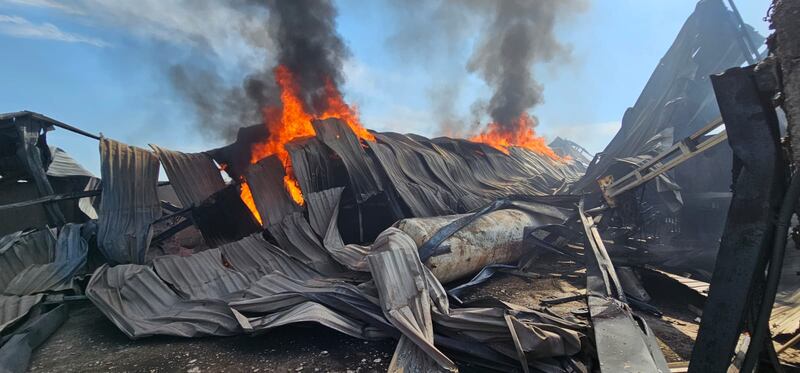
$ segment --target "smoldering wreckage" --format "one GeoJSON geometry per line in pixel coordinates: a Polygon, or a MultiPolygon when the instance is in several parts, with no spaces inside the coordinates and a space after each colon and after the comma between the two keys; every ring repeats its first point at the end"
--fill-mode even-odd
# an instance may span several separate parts
{"type": "Polygon", "coordinates": [[[778,0],[771,15],[775,32],[759,54],[763,39],[720,1],[703,0],[688,19],[635,103],[624,115],[621,129],[602,153],[592,157],[573,142],[559,138],[543,149],[364,130],[346,110],[338,115],[301,117],[308,133],[279,144],[284,151],[270,151],[271,128],[262,124],[241,128],[236,143],[201,153],[186,153],[153,145],[146,150],[92,134],[40,114],[26,111],[1,115],[0,246],[0,371],[26,371],[32,353],[69,318],[68,306],[92,304],[124,334],[134,340],[157,335],[192,338],[269,333],[290,323],[326,327],[361,340],[397,340],[389,371],[470,371],[477,370],[561,372],[774,371],[797,369],[800,360],[796,348],[800,326],[799,258],[793,226],[800,186],[795,170],[800,95],[798,3],[778,0]],[[102,171],[99,179],[46,139],[49,130],[68,130],[98,140],[102,171]],[[481,288],[510,275],[530,286],[525,298],[504,292],[475,297],[481,288]],[[157,180],[162,165],[169,181],[157,180]]]}

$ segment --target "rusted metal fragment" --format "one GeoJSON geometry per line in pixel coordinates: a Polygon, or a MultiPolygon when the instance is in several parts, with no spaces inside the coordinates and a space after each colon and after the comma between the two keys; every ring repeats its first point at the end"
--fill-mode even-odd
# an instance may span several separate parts
{"type": "Polygon", "coordinates": [[[123,144],[109,139],[104,138],[100,140],[101,170],[103,185],[99,212],[97,237],[100,250],[109,261],[116,264],[129,263],[143,263],[153,234],[151,223],[161,216],[161,209],[156,189],[159,170],[158,159],[151,153],[143,149],[123,144]]]}
{"type": "Polygon", "coordinates": [[[161,162],[174,189],[183,207],[201,204],[207,198],[225,187],[225,182],[211,157],[204,153],[185,153],[166,149],[156,145],[150,144],[161,162]]]}

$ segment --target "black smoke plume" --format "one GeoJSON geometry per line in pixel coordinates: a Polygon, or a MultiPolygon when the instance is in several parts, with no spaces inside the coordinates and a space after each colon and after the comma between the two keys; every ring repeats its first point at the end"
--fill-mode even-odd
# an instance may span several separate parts
{"type": "Polygon", "coordinates": [[[325,110],[325,87],[327,82],[338,88],[344,80],[343,63],[350,53],[336,30],[336,10],[330,0],[275,0],[257,1],[227,0],[227,6],[239,8],[244,12],[260,11],[266,14],[262,29],[243,29],[241,37],[246,40],[258,40],[252,33],[261,31],[268,35],[267,42],[254,46],[266,50],[267,57],[262,65],[249,74],[240,85],[226,85],[220,73],[207,66],[200,66],[195,60],[174,66],[169,71],[170,80],[173,86],[190,105],[197,116],[199,127],[204,133],[226,140],[233,140],[239,127],[260,122],[263,107],[280,105],[279,93],[272,70],[278,65],[283,65],[292,73],[307,111],[311,113],[319,113],[325,110]]]}
{"type": "MultiPolygon", "coordinates": [[[[492,1],[470,0],[408,0],[392,2],[398,13],[398,32],[387,40],[390,46],[406,59],[414,56],[429,59],[431,53],[440,53],[447,46],[468,47],[476,32],[479,36],[466,65],[466,72],[477,73],[492,89],[493,93],[485,108],[494,123],[509,129],[518,124],[518,119],[530,109],[543,102],[543,86],[534,78],[533,69],[537,63],[562,63],[569,60],[570,49],[560,41],[554,27],[558,20],[578,13],[586,7],[586,0],[512,0],[492,1]]],[[[455,133],[453,123],[464,120],[457,116],[446,116],[441,119],[440,132],[455,133]]],[[[446,82],[444,87],[434,87],[428,88],[435,92],[451,88],[459,82],[446,82]]],[[[436,107],[452,107],[450,103],[436,102],[436,107]]],[[[438,100],[444,100],[453,95],[438,95],[438,100]]],[[[471,124],[467,120],[462,128],[466,129],[471,124]]],[[[451,65],[464,62],[450,61],[451,65]]]]}
{"type": "Polygon", "coordinates": [[[474,51],[467,66],[470,72],[478,72],[494,91],[489,103],[488,111],[493,121],[505,127],[513,125],[527,110],[543,102],[543,87],[534,78],[532,70],[534,63],[552,61],[556,56],[568,55],[568,50],[559,41],[554,30],[557,15],[562,11],[571,9],[575,1],[527,0],[506,0],[494,2],[495,7],[493,18],[474,51]]]}

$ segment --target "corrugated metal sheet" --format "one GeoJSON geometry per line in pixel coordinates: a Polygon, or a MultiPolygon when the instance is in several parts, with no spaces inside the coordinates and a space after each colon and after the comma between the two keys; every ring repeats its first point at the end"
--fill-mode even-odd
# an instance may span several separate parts
{"type": "Polygon", "coordinates": [[[256,281],[265,275],[276,272],[282,273],[292,278],[304,280],[323,277],[318,272],[287,254],[281,249],[269,243],[259,234],[254,234],[235,242],[223,245],[219,248],[225,261],[252,281],[256,281]]]}
{"type": "MultiPolygon", "coordinates": [[[[47,177],[44,168],[45,163],[42,155],[48,155],[49,149],[40,140],[47,130],[52,129],[51,125],[40,121],[31,116],[21,118],[15,118],[16,127],[19,140],[17,144],[17,157],[24,166],[28,174],[33,180],[40,197],[54,194],[54,190],[47,177]]],[[[43,205],[48,217],[48,222],[53,226],[59,226],[64,224],[66,220],[58,205],[54,204],[43,205]]]]}
{"type": "Polygon", "coordinates": [[[368,296],[355,286],[344,282],[331,280],[304,280],[292,279],[278,272],[264,277],[250,287],[244,294],[245,300],[230,303],[235,311],[248,314],[246,321],[239,318],[245,330],[262,331],[284,324],[289,320],[293,322],[308,321],[317,322],[346,334],[365,339],[385,338],[395,334],[394,328],[384,317],[376,299],[368,296]]]}
{"type": "Polygon", "coordinates": [[[249,186],[256,206],[262,219],[262,223],[264,227],[280,224],[286,215],[300,210],[299,206],[294,203],[287,192],[284,185],[285,171],[279,159],[275,156],[269,156],[250,166],[246,172],[245,177],[249,186]]]}
{"type": "Polygon", "coordinates": [[[72,288],[72,277],[85,267],[87,258],[88,245],[81,232],[82,224],[70,224],[63,226],[55,246],[54,260],[46,264],[36,264],[30,265],[16,275],[8,284],[4,293],[14,295],[26,295],[48,291],[58,291],[72,288]]]}
{"type": "Polygon", "coordinates": [[[339,203],[344,188],[335,188],[319,192],[306,195],[305,198],[308,208],[311,223],[315,230],[323,238],[322,242],[323,246],[329,255],[339,263],[352,271],[367,272],[368,270],[366,256],[369,252],[369,247],[362,246],[353,244],[345,245],[338,230],[338,219],[339,203]]]}
{"type": "Polygon", "coordinates": [[[0,295],[0,333],[2,333],[9,327],[28,314],[29,311],[36,305],[41,302],[44,296],[41,294],[36,295],[24,296],[14,296],[0,295]]]}
{"type": "Polygon", "coordinates": [[[17,232],[3,237],[0,241],[0,293],[4,292],[7,287],[18,274],[33,265],[51,263],[54,258],[54,248],[56,244],[56,239],[51,230],[47,229],[27,232],[17,232]]]}
{"type": "Polygon", "coordinates": [[[319,272],[329,276],[334,276],[345,271],[328,253],[301,212],[296,212],[286,215],[280,225],[276,225],[270,226],[269,231],[276,239],[281,247],[291,256],[296,258],[319,272]]]}
{"type": "Polygon", "coordinates": [[[36,317],[36,318],[27,322],[13,333],[0,349],[0,371],[8,373],[22,373],[27,371],[33,351],[48,339],[64,322],[68,317],[68,310],[66,305],[60,305],[54,309],[36,317]]]}
{"type": "Polygon", "coordinates": [[[204,153],[184,153],[163,148],[156,145],[150,144],[163,165],[170,181],[183,207],[199,204],[211,195],[225,187],[225,182],[211,157],[204,153]]]}
{"type": "Polygon", "coordinates": [[[174,288],[186,295],[187,299],[227,299],[235,293],[243,290],[250,285],[250,280],[242,273],[224,266],[220,249],[211,249],[185,257],[174,255],[168,255],[155,258],[153,264],[155,271],[163,280],[174,288]]]}
{"type": "MultiPolygon", "coordinates": [[[[369,143],[370,148],[399,196],[408,207],[413,216],[431,216],[447,214],[452,214],[454,211],[452,207],[445,204],[437,194],[436,190],[422,184],[416,182],[423,179],[413,176],[410,177],[402,171],[402,159],[397,157],[388,145],[380,143],[369,143]]],[[[399,154],[406,154],[402,152],[399,154]]]]}
{"type": "Polygon", "coordinates": [[[330,149],[317,138],[311,137],[310,138],[298,139],[294,140],[285,146],[291,157],[293,172],[304,194],[308,194],[328,189],[336,185],[336,179],[332,164],[333,163],[329,154],[330,149]]]}
{"type": "Polygon", "coordinates": [[[46,176],[59,177],[67,177],[80,176],[92,178],[96,177],[62,149],[54,146],[50,146],[50,151],[52,156],[52,160],[47,168],[46,176]]]}
{"type": "Polygon", "coordinates": [[[192,221],[202,233],[205,242],[212,248],[227,243],[234,242],[253,233],[261,231],[262,227],[241,199],[239,185],[235,184],[230,184],[207,199],[201,204],[192,208],[192,221]]]}
{"type": "Polygon", "coordinates": [[[152,235],[151,223],[162,215],[156,189],[159,170],[158,159],[151,153],[143,149],[127,145],[105,138],[100,140],[101,168],[103,187],[98,222],[98,246],[110,263],[143,263],[152,235]]]}
{"type": "Polygon", "coordinates": [[[225,301],[213,300],[187,300],[182,298],[160,279],[152,269],[147,266],[130,264],[111,267],[104,265],[96,270],[87,286],[86,295],[118,328],[132,339],[156,335],[165,335],[185,337],[213,336],[227,336],[243,332],[225,301]]]}
{"type": "Polygon", "coordinates": [[[310,302],[304,302],[294,305],[293,307],[261,317],[252,317],[248,318],[237,311],[234,311],[244,330],[251,333],[262,333],[274,328],[285,325],[302,322],[314,322],[356,338],[366,338],[365,333],[364,324],[340,314],[318,303],[310,302]]]}
{"type": "Polygon", "coordinates": [[[353,191],[356,200],[360,203],[365,201],[382,190],[381,182],[378,176],[374,165],[362,148],[359,140],[344,122],[336,118],[330,118],[325,120],[316,120],[312,122],[318,139],[333,150],[341,159],[346,169],[350,181],[349,186],[353,191]]]}
{"type": "Polygon", "coordinates": [[[379,293],[382,307],[387,318],[403,335],[400,340],[388,371],[429,371],[436,370],[457,371],[456,365],[433,344],[433,325],[431,319],[431,300],[422,264],[419,259],[416,245],[410,237],[398,229],[390,228],[381,234],[386,240],[376,241],[383,243],[372,248],[372,252],[368,257],[368,264],[379,293]]]}

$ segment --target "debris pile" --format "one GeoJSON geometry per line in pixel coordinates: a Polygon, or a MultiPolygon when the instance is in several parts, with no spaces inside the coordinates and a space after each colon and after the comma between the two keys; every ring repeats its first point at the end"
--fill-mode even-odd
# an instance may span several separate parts
{"type": "MultiPolygon", "coordinates": [[[[161,335],[189,338],[269,333],[289,324],[314,323],[362,340],[397,340],[389,371],[444,371],[473,370],[569,372],[616,371],[722,371],[732,364],[748,372],[756,364],[797,364],[779,353],[791,347],[796,338],[775,349],[771,337],[789,337],[800,330],[797,252],[786,236],[800,190],[800,178],[790,174],[780,140],[781,126],[772,99],[781,93],[777,61],[757,52],[763,39],[720,1],[701,0],[633,106],[625,114],[620,131],[604,151],[593,157],[576,143],[559,138],[546,149],[504,146],[454,139],[364,130],[333,87],[326,85],[337,110],[316,115],[294,111],[290,120],[273,111],[269,123],[240,128],[236,142],[200,153],[186,153],[152,144],[149,150],[94,135],[34,112],[0,114],[0,371],[25,371],[31,354],[68,316],[66,303],[89,301],[131,340],[161,335]],[[57,127],[97,139],[102,167],[98,179],[61,150],[47,145],[47,133],[57,127]],[[505,277],[524,279],[528,291],[481,294],[492,282],[505,277]],[[299,120],[304,127],[291,137],[278,132],[299,120]],[[162,165],[169,181],[158,181],[162,165]]],[[[298,97],[286,80],[284,110],[298,97]]]]}

